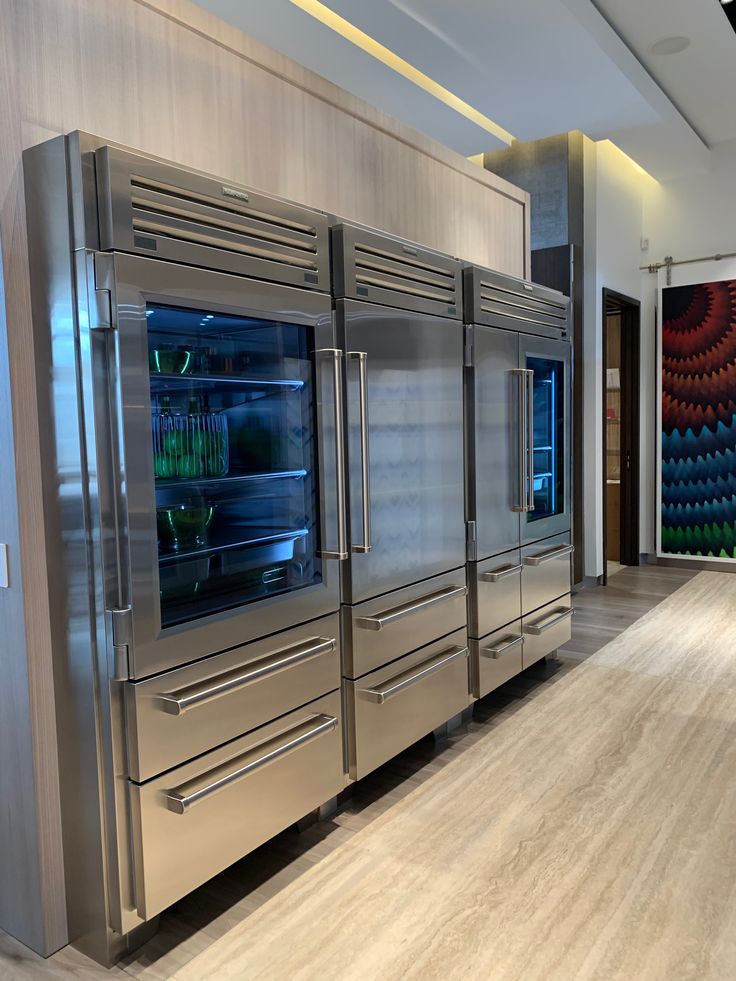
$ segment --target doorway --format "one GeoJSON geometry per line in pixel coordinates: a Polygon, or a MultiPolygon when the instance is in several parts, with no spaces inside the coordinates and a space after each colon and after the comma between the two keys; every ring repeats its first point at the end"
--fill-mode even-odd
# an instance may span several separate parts
{"type": "Polygon", "coordinates": [[[603,585],[622,566],[635,566],[639,564],[639,458],[640,302],[604,288],[603,293],[603,474],[603,585]]]}

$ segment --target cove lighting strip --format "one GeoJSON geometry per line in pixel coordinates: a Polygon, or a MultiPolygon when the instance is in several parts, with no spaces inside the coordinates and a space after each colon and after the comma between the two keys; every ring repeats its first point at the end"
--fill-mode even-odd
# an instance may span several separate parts
{"type": "Polygon", "coordinates": [[[350,42],[425,91],[481,128],[508,145],[515,141],[510,133],[395,53],[317,0],[289,0],[295,5],[350,42]]]}

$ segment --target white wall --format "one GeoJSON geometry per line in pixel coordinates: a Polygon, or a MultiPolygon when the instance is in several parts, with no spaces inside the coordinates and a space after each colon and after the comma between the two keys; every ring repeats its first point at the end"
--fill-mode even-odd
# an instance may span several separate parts
{"type": "MultiPolygon", "coordinates": [[[[641,264],[660,261],[671,255],[675,260],[695,258],[736,251],[736,195],[733,190],[736,171],[736,140],[714,147],[711,152],[711,165],[708,171],[662,183],[643,180],[643,235],[649,239],[649,248],[641,257],[641,264]]],[[[643,272],[641,282],[642,316],[642,479],[641,551],[655,552],[656,514],[656,311],[657,277],[643,272]]],[[[714,262],[702,267],[704,276],[710,280],[725,277],[733,266],[714,262]]],[[[678,269],[688,273],[691,267],[685,266],[678,269]]]]}
{"type": "Polygon", "coordinates": [[[603,535],[603,457],[602,434],[603,394],[602,383],[602,329],[603,315],[602,292],[606,287],[633,299],[640,299],[642,282],[639,270],[644,186],[652,181],[624,154],[608,141],[593,143],[586,138],[584,146],[585,212],[585,259],[584,380],[584,550],[584,574],[595,578],[603,573],[602,539],[603,535]]]}

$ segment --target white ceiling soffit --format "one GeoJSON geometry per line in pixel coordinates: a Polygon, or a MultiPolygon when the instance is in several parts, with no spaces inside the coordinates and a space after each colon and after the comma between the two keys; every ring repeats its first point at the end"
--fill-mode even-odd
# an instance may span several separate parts
{"type": "MultiPolygon", "coordinates": [[[[654,176],[664,178],[703,167],[708,153],[705,143],[590,0],[326,0],[330,8],[523,141],[577,129],[594,139],[610,139],[654,176]]],[[[287,0],[199,0],[200,5],[298,62],[466,156],[506,145],[351,43],[287,0]]],[[[641,0],[607,0],[614,9],[642,7],[641,0]]],[[[662,17],[659,37],[671,33],[666,19],[662,17]]],[[[647,3],[668,5],[672,0],[647,0],[647,3]]],[[[673,0],[686,6],[691,0],[673,0]]]]}

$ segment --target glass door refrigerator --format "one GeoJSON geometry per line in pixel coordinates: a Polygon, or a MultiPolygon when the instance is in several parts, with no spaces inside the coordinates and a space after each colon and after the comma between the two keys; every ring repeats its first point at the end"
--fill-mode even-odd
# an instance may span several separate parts
{"type": "Polygon", "coordinates": [[[347,555],[344,500],[342,356],[335,343],[331,301],[328,226],[323,214],[78,133],[28,150],[25,161],[39,386],[52,425],[46,435],[45,486],[62,782],[62,805],[71,939],[102,961],[119,956],[135,932],[174,901],[339,792],[345,784],[340,686],[339,565],[347,555]]]}
{"type": "Polygon", "coordinates": [[[572,385],[568,298],[550,289],[477,267],[465,269],[466,351],[466,510],[468,521],[469,632],[471,637],[473,694],[479,698],[555,649],[569,637],[570,624],[571,487],[570,396],[572,385]]]}

